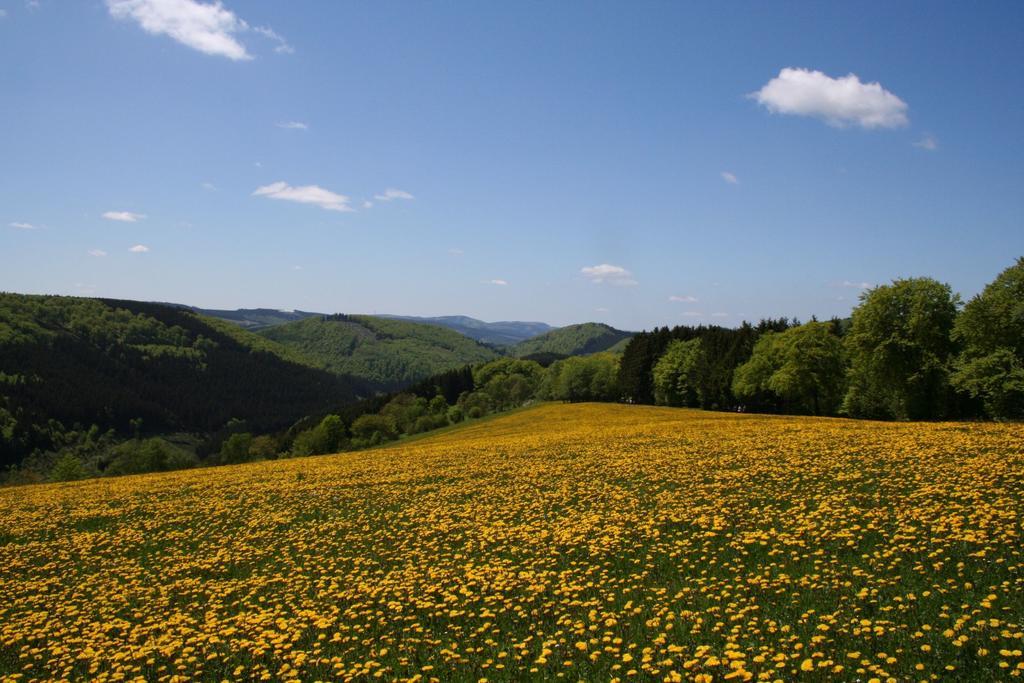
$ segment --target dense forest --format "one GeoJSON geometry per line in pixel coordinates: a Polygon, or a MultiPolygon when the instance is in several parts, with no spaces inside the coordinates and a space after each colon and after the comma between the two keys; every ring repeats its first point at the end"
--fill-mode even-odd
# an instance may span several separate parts
{"type": "Polygon", "coordinates": [[[215,432],[232,420],[242,421],[255,431],[284,429],[303,416],[320,409],[326,401],[340,404],[373,394],[373,388],[361,380],[329,373],[312,366],[296,353],[228,323],[208,319],[179,308],[128,301],[0,294],[0,468],[16,463],[33,451],[49,449],[62,442],[67,432],[96,428],[124,433],[215,432]]]}
{"type": "Polygon", "coordinates": [[[360,377],[379,391],[390,391],[450,369],[494,359],[501,355],[494,349],[442,326],[369,316],[336,314],[308,318],[262,329],[258,334],[309,359],[323,369],[340,375],[360,377]]]}
{"type": "Polygon", "coordinates": [[[612,350],[614,346],[621,350],[634,333],[622,331],[601,323],[583,323],[555,329],[519,343],[511,348],[511,355],[518,357],[527,357],[539,354],[559,354],[565,356],[582,355],[612,350]]]}

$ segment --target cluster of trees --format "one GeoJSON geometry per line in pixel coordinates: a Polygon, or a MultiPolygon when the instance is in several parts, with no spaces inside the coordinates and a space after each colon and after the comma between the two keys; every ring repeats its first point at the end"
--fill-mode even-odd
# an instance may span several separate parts
{"type": "Polygon", "coordinates": [[[906,278],[864,292],[849,321],[791,323],[785,319],[729,330],[713,327],[662,329],[636,336],[623,354],[618,382],[626,401],[669,405],[890,419],[1024,418],[1024,259],[1020,259],[964,306],[949,286],[930,278],[906,278]]]}

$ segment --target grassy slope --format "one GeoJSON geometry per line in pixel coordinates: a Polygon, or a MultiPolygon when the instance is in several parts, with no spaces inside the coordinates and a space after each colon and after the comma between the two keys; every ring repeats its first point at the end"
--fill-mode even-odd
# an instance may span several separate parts
{"type": "Polygon", "coordinates": [[[608,350],[631,337],[632,333],[619,330],[600,323],[585,323],[556,329],[520,343],[512,348],[512,354],[519,357],[541,353],[553,353],[565,355],[584,355],[608,350]]]}
{"type": "Polygon", "coordinates": [[[1024,425],[909,424],[715,413],[636,406],[549,404],[383,450],[78,483],[0,490],[0,674],[17,671],[28,678],[92,678],[124,666],[129,677],[157,678],[171,671],[192,679],[259,678],[332,679],[426,675],[444,680],[609,679],[635,670],[645,680],[745,671],[788,680],[947,679],[997,681],[1020,662],[1024,552],[1019,541],[1019,503],[1024,492],[1024,425]]]}
{"type": "Polygon", "coordinates": [[[499,357],[495,351],[451,330],[439,326],[366,316],[348,316],[347,319],[313,318],[261,330],[259,334],[313,360],[321,367],[333,372],[352,375],[365,379],[381,389],[393,389],[441,372],[468,364],[482,362],[499,357]]]}

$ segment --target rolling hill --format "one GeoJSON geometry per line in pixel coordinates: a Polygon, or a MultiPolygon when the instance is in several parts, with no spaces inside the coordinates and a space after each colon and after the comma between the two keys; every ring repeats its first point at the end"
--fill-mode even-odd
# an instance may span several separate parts
{"type": "Polygon", "coordinates": [[[211,432],[233,419],[245,420],[252,429],[267,431],[287,427],[302,416],[373,393],[371,385],[361,380],[320,369],[296,351],[222,321],[206,318],[181,308],[152,303],[69,297],[0,294],[0,466],[16,463],[35,448],[51,448],[65,430],[93,425],[126,433],[133,421],[141,420],[142,431],[211,432]]]}
{"type": "Polygon", "coordinates": [[[540,354],[557,354],[566,356],[581,355],[616,349],[632,337],[633,333],[615,329],[602,323],[584,323],[555,329],[517,344],[511,350],[511,354],[518,357],[533,356],[540,354]]]}
{"type": "Polygon", "coordinates": [[[411,316],[383,315],[378,317],[439,326],[449,328],[477,341],[498,346],[511,346],[528,339],[556,329],[546,323],[538,322],[507,321],[487,322],[466,316],[417,317],[411,316]]]}
{"type": "Polygon", "coordinates": [[[469,364],[488,361],[500,356],[496,351],[455,331],[436,325],[411,322],[405,320],[359,315],[335,315],[309,318],[260,330],[259,334],[315,362],[319,367],[338,374],[355,376],[367,381],[380,390],[396,389],[426,377],[469,364]]]}

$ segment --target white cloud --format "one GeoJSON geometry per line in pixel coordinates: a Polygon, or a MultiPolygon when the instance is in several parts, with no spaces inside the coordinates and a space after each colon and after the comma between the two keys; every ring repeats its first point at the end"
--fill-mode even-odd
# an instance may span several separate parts
{"type": "Polygon", "coordinates": [[[712,317],[718,318],[722,318],[729,317],[729,314],[724,312],[716,312],[711,314],[712,317]]]}
{"type": "Polygon", "coordinates": [[[592,282],[596,284],[606,283],[619,286],[632,286],[638,284],[629,270],[619,266],[608,264],[601,264],[595,266],[585,267],[581,268],[581,273],[592,282]]]}
{"type": "Polygon", "coordinates": [[[693,303],[698,301],[698,298],[688,295],[672,295],[667,299],[671,302],[676,302],[693,303]]]}
{"type": "Polygon", "coordinates": [[[208,182],[203,182],[201,185],[202,188],[209,191],[215,191],[217,190],[216,186],[212,183],[208,182]]]}
{"type": "Polygon", "coordinates": [[[156,35],[167,35],[181,43],[206,54],[226,57],[235,61],[253,59],[244,46],[233,36],[248,29],[247,24],[219,2],[208,4],[190,0],[107,0],[106,4],[111,15],[117,20],[133,19],[147,32],[156,35]]]}
{"type": "Polygon", "coordinates": [[[410,200],[415,199],[413,195],[405,191],[393,188],[388,188],[382,194],[373,195],[375,200],[387,202],[398,199],[405,200],[410,200]]]}
{"type": "Polygon", "coordinates": [[[284,38],[268,27],[254,27],[253,30],[257,33],[266,37],[278,43],[273,50],[280,54],[293,54],[295,50],[284,38]]]}
{"type": "Polygon", "coordinates": [[[250,30],[278,43],[274,52],[283,53],[293,53],[293,49],[282,37],[268,27],[250,27],[245,21],[229,10],[218,0],[209,3],[196,0],[105,0],[111,16],[119,20],[135,20],[146,32],[156,35],[166,35],[187,46],[209,55],[222,56],[236,61],[249,60],[253,57],[236,36],[250,30]]]}
{"type": "Polygon", "coordinates": [[[280,122],[276,124],[277,127],[285,129],[294,130],[306,130],[310,127],[306,123],[295,121],[289,121],[285,122],[280,122]]]}
{"type": "Polygon", "coordinates": [[[99,257],[103,257],[107,256],[107,252],[103,250],[99,249],[92,249],[87,252],[90,256],[99,257]]]}
{"type": "Polygon", "coordinates": [[[299,265],[293,265],[292,268],[293,271],[300,271],[304,269],[303,266],[299,265]]]}
{"type": "Polygon", "coordinates": [[[931,134],[925,134],[920,140],[913,143],[912,144],[916,147],[930,151],[935,151],[938,147],[938,142],[931,134]]]}
{"type": "Polygon", "coordinates": [[[38,226],[27,222],[12,222],[8,224],[10,227],[23,230],[33,230],[38,229],[38,226]]]}
{"type": "Polygon", "coordinates": [[[450,255],[456,256],[460,256],[464,254],[464,250],[456,248],[452,248],[447,250],[450,255]]]}
{"type": "Polygon", "coordinates": [[[821,72],[800,68],[783,68],[778,75],[750,96],[774,113],[816,117],[835,127],[843,127],[853,124],[866,128],[891,128],[907,125],[907,104],[894,94],[884,89],[878,82],[864,84],[854,73],[836,79],[821,72]]]}
{"type": "Polygon", "coordinates": [[[4,9],[0,9],[0,19],[2,19],[6,17],[7,15],[7,11],[4,9]]]}
{"type": "Polygon", "coordinates": [[[483,282],[486,284],[501,286],[507,286],[508,282],[502,279],[492,279],[483,282]]]}
{"type": "Polygon", "coordinates": [[[720,175],[723,179],[725,181],[730,184],[739,184],[739,181],[736,175],[728,171],[722,171],[720,175]]]}
{"type": "Polygon", "coordinates": [[[257,188],[253,193],[254,196],[263,196],[273,199],[284,200],[315,205],[327,210],[346,212],[355,211],[350,205],[350,198],[330,191],[315,185],[293,187],[282,181],[257,188]]]}
{"type": "Polygon", "coordinates": [[[873,285],[870,283],[865,281],[859,282],[845,280],[836,284],[836,286],[847,288],[868,289],[873,285]]]}
{"type": "Polygon", "coordinates": [[[607,313],[611,310],[605,307],[599,307],[595,309],[595,312],[602,313],[607,313]]]}
{"type": "Polygon", "coordinates": [[[365,200],[361,205],[363,209],[369,209],[373,207],[374,205],[372,201],[365,200]]]}
{"type": "Polygon", "coordinates": [[[131,247],[129,251],[133,253],[145,253],[151,251],[146,245],[138,244],[131,247]]]}
{"type": "Polygon", "coordinates": [[[145,214],[134,213],[127,211],[109,211],[102,214],[103,218],[110,220],[122,222],[136,222],[146,217],[145,214]]]}
{"type": "Polygon", "coordinates": [[[704,313],[697,311],[686,311],[681,314],[687,317],[703,317],[704,313]]]}

